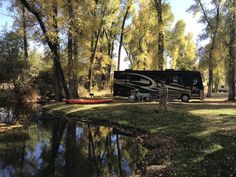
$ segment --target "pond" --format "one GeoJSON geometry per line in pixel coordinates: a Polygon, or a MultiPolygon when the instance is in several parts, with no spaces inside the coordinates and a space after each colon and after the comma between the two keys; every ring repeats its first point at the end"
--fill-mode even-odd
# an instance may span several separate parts
{"type": "Polygon", "coordinates": [[[42,176],[49,177],[53,176],[57,177],[88,177],[99,176],[103,177],[110,176],[134,176],[138,174],[137,169],[137,163],[142,160],[146,150],[139,144],[136,138],[122,135],[113,129],[105,126],[99,126],[61,118],[44,119],[42,114],[40,105],[31,105],[25,106],[18,105],[14,106],[0,106],[0,122],[19,122],[23,124],[23,128],[13,129],[4,133],[0,133],[0,177],[26,177],[35,176],[40,177],[42,176]]]}

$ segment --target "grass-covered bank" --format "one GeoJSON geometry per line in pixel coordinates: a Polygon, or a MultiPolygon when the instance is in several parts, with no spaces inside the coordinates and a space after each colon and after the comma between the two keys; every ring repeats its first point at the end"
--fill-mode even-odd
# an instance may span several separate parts
{"type": "MultiPolygon", "coordinates": [[[[165,146],[165,148],[169,148],[172,152],[170,156],[166,151],[157,151],[152,154],[150,165],[170,165],[172,169],[172,172],[170,176],[188,177],[192,176],[196,177],[203,176],[220,176],[224,177],[231,176],[236,176],[236,143],[236,103],[216,103],[218,104],[206,103],[173,104],[169,106],[170,111],[168,112],[155,113],[156,106],[155,104],[131,103],[116,103],[104,105],[68,105],[63,103],[47,105],[45,108],[50,114],[56,114],[62,116],[72,117],[84,120],[92,120],[96,122],[100,120],[118,124],[143,130],[149,133],[151,138],[154,134],[160,137],[166,137],[171,141],[175,141],[174,145],[165,146]],[[163,152],[163,156],[159,154],[163,152]]],[[[159,140],[154,138],[150,140],[154,143],[159,140]]],[[[162,168],[156,168],[156,170],[162,170],[162,168]]]]}

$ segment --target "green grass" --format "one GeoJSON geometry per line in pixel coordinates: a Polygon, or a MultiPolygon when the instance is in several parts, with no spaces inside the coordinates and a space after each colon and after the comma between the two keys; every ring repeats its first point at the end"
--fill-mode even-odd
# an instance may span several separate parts
{"type": "Polygon", "coordinates": [[[236,104],[174,104],[170,106],[168,112],[155,113],[154,111],[158,105],[153,104],[137,103],[118,103],[98,105],[69,105],[62,103],[59,104],[52,104],[45,107],[45,108],[49,113],[61,116],[75,117],[82,120],[88,120],[115,123],[124,126],[136,128],[152,134],[165,137],[165,136],[172,137],[177,143],[171,162],[174,172],[171,176],[188,177],[195,177],[204,176],[211,177],[220,176],[224,177],[231,176],[236,176],[236,109],[236,104]]]}

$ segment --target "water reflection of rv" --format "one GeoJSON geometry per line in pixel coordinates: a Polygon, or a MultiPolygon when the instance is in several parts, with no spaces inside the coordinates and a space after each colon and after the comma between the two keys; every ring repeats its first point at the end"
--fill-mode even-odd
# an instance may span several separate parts
{"type": "Polygon", "coordinates": [[[158,96],[158,92],[160,85],[161,87],[161,82],[164,82],[168,90],[168,94],[177,99],[180,99],[185,102],[189,101],[189,99],[203,99],[204,97],[203,85],[201,76],[200,72],[196,71],[177,71],[173,70],[157,71],[146,71],[128,70],[123,71],[114,71],[114,96],[122,96],[129,97],[134,90],[150,97],[154,97],[158,96]]]}

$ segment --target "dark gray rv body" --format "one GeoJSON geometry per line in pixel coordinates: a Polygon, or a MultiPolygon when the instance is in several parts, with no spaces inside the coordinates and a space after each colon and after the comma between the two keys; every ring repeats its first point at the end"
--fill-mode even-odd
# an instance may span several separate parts
{"type": "Polygon", "coordinates": [[[148,93],[152,96],[158,96],[158,90],[161,85],[161,81],[164,81],[166,86],[168,90],[168,94],[169,94],[178,99],[182,99],[182,101],[187,101],[190,99],[203,99],[204,97],[203,87],[202,80],[200,72],[196,71],[177,71],[173,70],[157,71],[144,71],[128,70],[123,71],[114,71],[114,96],[123,96],[127,97],[131,95],[131,91],[134,90],[138,91],[140,93],[148,93]]]}

